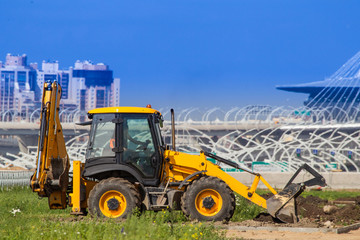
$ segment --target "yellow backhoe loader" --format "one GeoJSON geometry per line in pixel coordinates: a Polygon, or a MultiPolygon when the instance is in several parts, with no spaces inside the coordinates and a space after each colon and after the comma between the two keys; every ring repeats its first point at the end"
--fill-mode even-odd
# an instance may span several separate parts
{"type": "Polygon", "coordinates": [[[212,221],[229,221],[235,211],[235,199],[234,192],[254,203],[264,208],[274,217],[284,222],[298,222],[295,198],[304,190],[305,186],[326,185],[324,178],[312,168],[307,165],[302,166],[290,180],[284,189],[278,192],[270,186],[260,174],[241,169],[249,174],[254,175],[254,180],[251,186],[246,186],[225,172],[217,165],[207,160],[207,157],[241,170],[237,163],[222,158],[213,154],[201,151],[197,156],[176,151],[175,144],[175,136],[174,111],[171,109],[172,129],[172,147],[165,145],[160,131],[163,121],[161,113],[149,107],[144,108],[136,107],[112,107],[95,109],[88,112],[89,121],[81,124],[86,125],[91,125],[85,163],[78,161],[73,161],[73,173],[69,172],[70,164],[66,149],[59,117],[59,107],[61,92],[61,88],[57,81],[44,83],[36,170],[31,179],[31,189],[42,197],[47,197],[50,209],[63,209],[70,206],[74,215],[86,214],[87,209],[91,215],[113,218],[126,218],[136,207],[142,207],[148,210],[175,209],[181,209],[185,215],[193,219],[212,221]],[[267,200],[256,193],[257,186],[260,181],[275,195],[267,200]],[[306,170],[315,177],[303,183],[291,183],[302,169],[306,170]]]}

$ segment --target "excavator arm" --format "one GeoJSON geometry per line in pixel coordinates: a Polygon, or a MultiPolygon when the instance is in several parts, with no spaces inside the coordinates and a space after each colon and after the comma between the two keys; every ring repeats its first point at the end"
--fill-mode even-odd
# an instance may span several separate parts
{"type": "MultiPolygon", "coordinates": [[[[204,155],[231,166],[237,169],[240,169],[246,172],[255,176],[254,180],[251,187],[246,189],[241,189],[241,192],[235,191],[244,197],[267,210],[269,214],[278,219],[284,222],[288,222],[290,223],[298,221],[296,209],[296,197],[300,195],[304,191],[306,187],[317,185],[324,187],[326,186],[325,179],[316,171],[308,165],[304,164],[298,169],[285,186],[283,190],[277,193],[263,177],[259,173],[255,173],[242,168],[237,164],[210,153],[204,152],[204,155]],[[255,195],[255,198],[253,198],[256,189],[260,181],[274,194],[272,197],[266,200],[259,195],[255,195]],[[313,178],[304,182],[298,183],[293,183],[293,181],[302,170],[304,170],[311,174],[313,178]],[[263,202],[266,201],[266,204],[263,202]]],[[[233,181],[229,181],[229,185],[233,185],[233,181]]]]}
{"type": "Polygon", "coordinates": [[[66,193],[69,183],[69,171],[70,165],[69,158],[67,153],[63,134],[58,112],[61,95],[61,88],[57,81],[45,82],[43,90],[42,103],[40,121],[40,129],[38,141],[38,146],[36,168],[34,175],[32,176],[30,184],[33,191],[38,193],[39,196],[44,197],[48,197],[49,201],[49,205],[51,209],[66,208],[67,202],[66,193]]]}

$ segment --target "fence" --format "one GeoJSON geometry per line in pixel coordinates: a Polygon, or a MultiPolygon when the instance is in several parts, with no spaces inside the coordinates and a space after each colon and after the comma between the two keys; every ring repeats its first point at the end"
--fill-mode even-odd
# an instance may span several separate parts
{"type": "Polygon", "coordinates": [[[33,174],[33,172],[31,171],[0,171],[0,187],[7,186],[29,186],[30,182],[30,178],[33,174]]]}

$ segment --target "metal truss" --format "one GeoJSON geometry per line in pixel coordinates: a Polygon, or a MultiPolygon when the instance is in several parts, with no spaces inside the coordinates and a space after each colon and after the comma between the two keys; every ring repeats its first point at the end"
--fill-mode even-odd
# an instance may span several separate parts
{"type": "MultiPolygon", "coordinates": [[[[360,129],[360,123],[353,121],[339,122],[325,118],[325,114],[319,111],[315,111],[309,116],[306,112],[302,115],[296,114],[296,108],[288,107],[254,106],[248,106],[241,108],[235,107],[225,112],[219,108],[213,108],[203,112],[196,108],[190,108],[178,112],[176,125],[178,150],[194,153],[204,150],[215,153],[223,157],[239,163],[244,168],[251,169],[254,162],[261,162],[271,165],[276,171],[293,171],[305,162],[321,171],[360,171],[360,149],[359,145],[360,129]],[[220,133],[216,133],[216,129],[221,129],[220,133]]],[[[0,158],[0,167],[4,167],[10,164],[31,169],[35,166],[36,150],[32,148],[26,153],[20,153],[16,155],[8,155],[0,158]]],[[[83,134],[67,142],[69,157],[73,160],[84,160],[87,143],[87,135],[83,134]]],[[[66,122],[81,115],[75,111],[63,111],[61,114],[66,122]]],[[[165,125],[170,125],[168,110],[162,109],[165,119],[165,125]]],[[[166,140],[170,141],[170,130],[166,127],[163,133],[166,140]]],[[[29,119],[35,121],[36,110],[29,119]]]]}

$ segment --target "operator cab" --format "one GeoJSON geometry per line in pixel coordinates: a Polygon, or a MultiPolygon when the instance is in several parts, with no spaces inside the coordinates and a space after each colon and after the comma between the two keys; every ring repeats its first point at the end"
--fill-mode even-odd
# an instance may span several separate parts
{"type": "Polygon", "coordinates": [[[92,120],[86,156],[85,168],[82,176],[94,178],[99,180],[113,176],[127,178],[149,185],[155,186],[159,184],[159,177],[162,165],[163,153],[165,146],[160,130],[163,121],[160,113],[152,108],[124,107],[113,107],[90,110],[88,114],[92,120]]]}

